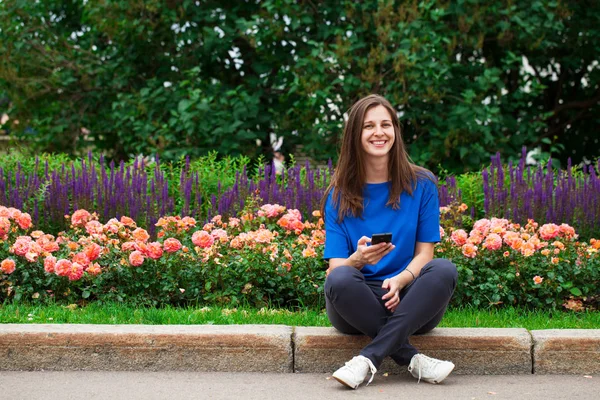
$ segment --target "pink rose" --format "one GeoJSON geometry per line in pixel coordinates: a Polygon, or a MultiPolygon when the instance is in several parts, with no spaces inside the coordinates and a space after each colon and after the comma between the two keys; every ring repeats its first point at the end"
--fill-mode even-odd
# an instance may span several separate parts
{"type": "Polygon", "coordinates": [[[158,242],[152,242],[147,245],[146,254],[149,258],[155,259],[159,259],[162,255],[163,254],[163,250],[161,244],[158,242]]]}
{"type": "Polygon", "coordinates": [[[71,261],[65,259],[61,259],[56,262],[54,270],[55,274],[59,276],[69,276],[72,265],[71,261]]]}
{"type": "Polygon", "coordinates": [[[203,230],[199,230],[201,231],[196,231],[192,236],[192,241],[194,245],[202,248],[206,248],[211,247],[214,242],[214,238],[207,232],[203,230]]]}
{"type": "Polygon", "coordinates": [[[55,268],[57,261],[56,257],[52,256],[47,256],[44,260],[44,270],[48,273],[50,274],[55,272],[55,268]]]}
{"type": "Polygon", "coordinates": [[[89,260],[89,261],[93,261],[97,259],[100,255],[101,251],[101,247],[96,243],[91,243],[91,244],[85,247],[83,251],[87,256],[89,260]]]}
{"type": "Polygon", "coordinates": [[[502,246],[502,239],[500,235],[493,233],[486,238],[486,239],[483,245],[482,244],[483,247],[488,249],[489,250],[497,250],[501,248],[502,246]]]}
{"type": "Polygon", "coordinates": [[[467,232],[462,229],[460,229],[455,231],[451,234],[451,238],[454,243],[458,246],[463,246],[467,241],[468,237],[467,232]]]}
{"type": "Polygon", "coordinates": [[[132,252],[129,256],[129,261],[132,266],[137,266],[135,267],[142,265],[145,259],[142,253],[141,252],[136,250],[132,252]]]}
{"type": "Polygon", "coordinates": [[[477,246],[476,246],[471,243],[467,243],[462,246],[462,253],[465,257],[472,258],[476,257],[477,253],[477,246]]]}
{"type": "Polygon", "coordinates": [[[181,243],[178,239],[173,238],[169,238],[164,241],[163,246],[164,250],[169,253],[173,253],[181,249],[182,248],[182,244],[181,243]]]}
{"type": "Polygon", "coordinates": [[[71,224],[76,227],[84,227],[88,221],[90,221],[92,217],[90,213],[83,209],[81,209],[74,212],[71,218],[71,224]]]}
{"type": "Polygon", "coordinates": [[[32,226],[32,221],[31,216],[27,213],[21,213],[16,219],[17,224],[21,227],[21,229],[27,230],[28,229],[32,226]]]}
{"type": "Polygon", "coordinates": [[[560,229],[558,225],[554,224],[544,224],[539,230],[540,237],[544,240],[549,240],[553,239],[559,235],[560,231],[560,229]]]}
{"type": "Polygon", "coordinates": [[[75,281],[80,279],[83,275],[84,270],[84,266],[80,264],[77,262],[73,262],[71,265],[70,271],[69,272],[68,277],[70,281],[75,281]]]}

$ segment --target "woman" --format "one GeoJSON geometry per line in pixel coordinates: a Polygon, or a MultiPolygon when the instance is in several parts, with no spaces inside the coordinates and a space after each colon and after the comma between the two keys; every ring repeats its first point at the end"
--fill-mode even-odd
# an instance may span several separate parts
{"type": "Polygon", "coordinates": [[[326,238],[324,258],[329,260],[325,289],[327,314],[333,326],[343,333],[367,335],[374,339],[360,353],[333,374],[334,379],[355,390],[371,371],[370,382],[385,357],[389,356],[399,365],[406,365],[414,377],[433,383],[439,383],[448,376],[454,367],[452,363],[431,358],[419,353],[409,342],[409,335],[429,332],[440,322],[456,285],[457,277],[456,267],[447,260],[433,259],[435,242],[440,241],[439,220],[439,203],[435,179],[432,173],[411,163],[403,144],[399,122],[395,110],[384,97],[371,95],[360,100],[351,107],[344,131],[340,155],[335,173],[325,195],[322,210],[325,217],[326,238]],[[392,232],[392,241],[369,245],[372,234],[392,232]]]}

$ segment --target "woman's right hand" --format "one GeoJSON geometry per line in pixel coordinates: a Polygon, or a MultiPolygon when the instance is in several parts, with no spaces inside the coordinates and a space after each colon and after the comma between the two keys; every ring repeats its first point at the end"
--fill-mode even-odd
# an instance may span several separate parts
{"type": "Polygon", "coordinates": [[[358,270],[368,264],[373,265],[380,261],[383,257],[391,252],[396,247],[391,243],[380,243],[373,245],[367,245],[371,242],[371,238],[363,236],[358,240],[357,249],[353,256],[359,265],[358,270]]]}

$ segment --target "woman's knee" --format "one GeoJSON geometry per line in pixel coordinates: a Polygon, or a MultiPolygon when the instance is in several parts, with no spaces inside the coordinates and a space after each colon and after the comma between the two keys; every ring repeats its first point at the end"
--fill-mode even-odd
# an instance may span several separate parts
{"type": "Polygon", "coordinates": [[[428,272],[434,273],[442,279],[446,281],[450,281],[456,284],[458,277],[458,272],[455,264],[448,260],[440,258],[436,258],[428,263],[427,268],[428,272]]]}
{"type": "Polygon", "coordinates": [[[355,268],[348,266],[341,266],[332,270],[327,277],[325,283],[325,292],[329,293],[332,291],[336,291],[343,290],[347,289],[350,285],[354,284],[362,279],[364,280],[361,273],[355,268]]]}

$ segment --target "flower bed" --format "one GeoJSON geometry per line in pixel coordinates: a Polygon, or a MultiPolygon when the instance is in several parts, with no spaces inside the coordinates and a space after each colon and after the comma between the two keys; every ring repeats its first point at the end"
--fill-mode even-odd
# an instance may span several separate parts
{"type": "Polygon", "coordinates": [[[112,219],[103,224],[97,220],[97,216],[85,210],[78,210],[69,217],[71,227],[56,237],[32,229],[30,215],[13,208],[0,207],[0,238],[3,242],[1,246],[0,301],[8,299],[16,301],[50,298],[71,303],[102,300],[131,301],[148,305],[171,304],[179,305],[195,303],[290,307],[301,305],[322,307],[322,285],[325,269],[321,258],[324,235],[322,219],[316,214],[311,221],[302,221],[299,211],[276,205],[265,205],[253,211],[243,212],[240,218],[223,219],[216,215],[209,224],[199,225],[192,217],[166,216],[157,221],[157,241],[151,241],[147,230],[138,227],[131,218],[112,219]]]}
{"type": "MultiPolygon", "coordinates": [[[[55,236],[33,229],[30,215],[14,208],[0,207],[0,301],[41,300],[50,298],[69,303],[95,301],[130,301],[151,305],[170,304],[181,305],[190,303],[288,307],[301,306],[323,308],[322,286],[326,267],[322,259],[324,239],[323,221],[315,211],[310,221],[304,220],[298,210],[270,204],[260,206],[254,200],[249,202],[239,218],[217,216],[202,226],[192,217],[166,216],[156,222],[157,240],[152,242],[149,233],[129,217],[114,218],[103,224],[96,215],[80,209],[68,217],[70,228],[55,236]]],[[[574,229],[567,225],[546,224],[541,226],[531,219],[524,227],[504,219],[480,219],[469,229],[456,229],[450,224],[469,208],[462,206],[442,207],[442,240],[436,247],[436,255],[453,260],[459,270],[459,282],[453,301],[454,305],[500,306],[511,305],[551,308],[564,307],[575,310],[595,307],[600,279],[600,240],[580,242],[574,229]]]]}
{"type": "Polygon", "coordinates": [[[469,208],[463,204],[461,206],[441,207],[442,223],[447,229],[440,227],[442,240],[436,247],[436,255],[452,260],[458,266],[459,282],[453,300],[454,304],[472,304],[479,306],[513,305],[544,308],[556,308],[561,306],[574,310],[597,307],[599,297],[600,269],[600,241],[593,238],[588,242],[580,241],[573,227],[566,224],[545,224],[541,226],[531,218],[525,226],[503,219],[494,218],[477,220],[470,229],[455,229],[450,224],[460,219],[461,214],[469,208]]]}

